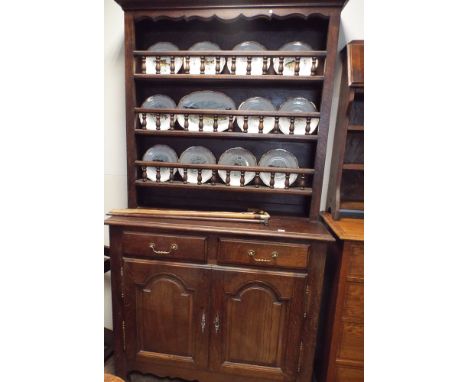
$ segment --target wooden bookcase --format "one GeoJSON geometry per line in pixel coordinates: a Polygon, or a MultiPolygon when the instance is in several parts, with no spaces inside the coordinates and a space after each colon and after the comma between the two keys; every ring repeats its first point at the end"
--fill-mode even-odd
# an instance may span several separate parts
{"type": "Polygon", "coordinates": [[[220,2],[209,0],[195,1],[116,0],[125,11],[126,105],[128,208],[148,207],[199,210],[244,211],[250,208],[267,210],[272,216],[268,225],[233,222],[213,222],[173,219],[111,216],[106,222],[110,227],[110,251],[111,255],[116,373],[127,379],[138,373],[205,382],[226,381],[231,382],[312,381],[327,245],[334,240],[318,219],[329,123],[340,16],[345,0],[268,2],[235,0],[220,2]],[[300,168],[295,170],[274,168],[161,163],[160,168],[172,168],[169,182],[147,179],[147,167],[158,167],[158,163],[141,161],[146,150],[156,144],[167,144],[180,155],[189,146],[206,146],[218,158],[228,148],[240,146],[249,150],[259,159],[263,153],[275,148],[285,149],[297,156],[300,168]],[[290,97],[305,97],[317,105],[318,113],[297,113],[162,109],[141,109],[142,101],[154,94],[165,94],[177,102],[184,96],[199,89],[221,91],[233,99],[236,105],[253,96],[267,97],[277,107],[290,97]],[[181,50],[162,54],[189,62],[192,57],[262,57],[265,69],[261,75],[232,75],[227,71],[195,75],[185,72],[157,75],[159,55],[146,49],[160,40],[174,43],[181,50]],[[295,57],[296,66],[302,57],[314,57],[319,63],[317,70],[306,76],[284,76],[274,73],[268,62],[274,57],[295,57]],[[186,121],[190,114],[209,116],[214,120],[223,116],[232,122],[226,132],[212,131],[189,131],[175,120],[182,114],[186,121]],[[303,135],[278,133],[277,123],[280,117],[289,117],[291,133],[297,118],[320,118],[318,131],[303,135]],[[276,127],[271,133],[249,134],[235,122],[237,116],[247,116],[274,117],[276,127]],[[236,187],[223,183],[216,173],[220,170],[256,173],[252,184],[236,187]],[[259,178],[260,172],[274,173],[297,174],[297,181],[282,189],[264,185],[259,178]],[[171,128],[167,130],[148,130],[138,117],[169,114],[171,128]],[[176,172],[177,168],[213,171],[208,183],[192,184],[176,172]],[[260,52],[234,52],[231,48],[242,41],[257,41],[268,49],[260,52]],[[309,44],[313,50],[304,52],[278,52],[283,43],[299,40],[309,44]],[[200,40],[219,44],[221,51],[192,52],[187,49],[200,40]],[[148,74],[144,58],[155,56],[156,74],[148,74]]]}
{"type": "Polygon", "coordinates": [[[330,179],[328,193],[327,207],[335,220],[344,217],[351,217],[364,218],[364,212],[364,42],[355,40],[349,43],[343,50],[341,54],[343,65],[339,106],[334,140],[330,179]]]}

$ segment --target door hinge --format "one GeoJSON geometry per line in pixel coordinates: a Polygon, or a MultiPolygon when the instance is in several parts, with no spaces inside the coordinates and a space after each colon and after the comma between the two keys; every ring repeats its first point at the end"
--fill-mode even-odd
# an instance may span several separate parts
{"type": "Polygon", "coordinates": [[[121,296],[123,302],[124,300],[124,289],[123,272],[123,267],[122,265],[120,269],[121,279],[121,296]]]}
{"type": "Polygon", "coordinates": [[[299,349],[299,356],[297,372],[300,373],[302,368],[303,351],[303,342],[301,341],[299,349]]]}
{"type": "Polygon", "coordinates": [[[123,351],[126,351],[126,331],[125,322],[123,319],[122,324],[122,337],[123,347],[123,351]]]}
{"type": "Polygon", "coordinates": [[[304,318],[307,318],[309,308],[310,294],[310,289],[309,285],[306,286],[305,297],[304,318]]]}

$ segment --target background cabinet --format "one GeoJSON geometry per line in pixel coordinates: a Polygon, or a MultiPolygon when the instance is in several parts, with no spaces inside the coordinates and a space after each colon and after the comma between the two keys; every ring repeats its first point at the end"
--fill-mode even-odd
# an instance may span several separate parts
{"type": "Polygon", "coordinates": [[[331,214],[326,213],[322,215],[327,224],[336,236],[337,243],[329,247],[330,254],[327,266],[327,274],[330,280],[325,285],[331,290],[324,342],[324,347],[321,353],[322,357],[317,364],[317,368],[320,382],[364,382],[364,223],[363,219],[342,218],[338,221],[333,220],[331,214]]]}

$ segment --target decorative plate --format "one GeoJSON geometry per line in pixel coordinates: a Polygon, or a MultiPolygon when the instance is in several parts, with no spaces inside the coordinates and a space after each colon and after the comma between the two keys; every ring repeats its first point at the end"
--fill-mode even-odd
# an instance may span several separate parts
{"type": "MultiPolygon", "coordinates": [[[[223,93],[211,91],[196,91],[185,96],[181,99],[178,105],[178,109],[202,109],[225,110],[235,110],[236,108],[234,101],[223,93]]],[[[199,116],[194,114],[190,114],[188,120],[188,131],[199,131],[199,116]]],[[[213,128],[214,120],[213,116],[203,116],[203,132],[212,132],[213,128]]],[[[218,131],[221,132],[227,130],[229,126],[229,121],[228,117],[224,115],[218,117],[218,131]]],[[[184,128],[185,119],[183,114],[177,114],[177,120],[180,126],[184,128]]]]}
{"type": "MultiPolygon", "coordinates": [[[[216,159],[212,152],[206,148],[201,146],[192,146],[185,150],[181,155],[179,159],[179,163],[184,164],[216,164],[216,159]]],[[[198,183],[198,169],[188,169],[187,174],[187,179],[188,183],[198,183]]],[[[202,170],[202,178],[201,182],[204,183],[208,181],[212,176],[212,170],[202,170]]],[[[178,171],[182,178],[184,177],[184,173],[183,168],[179,168],[178,171]]]]}
{"type": "MultiPolygon", "coordinates": [[[[157,94],[147,98],[141,106],[142,108],[159,109],[175,109],[176,105],[174,101],[169,97],[165,95],[157,94]]],[[[156,115],[146,113],[146,130],[157,130],[156,121],[156,115]]],[[[168,130],[170,127],[170,116],[167,114],[161,114],[159,119],[160,123],[160,130],[168,130]]],[[[143,117],[141,112],[139,115],[140,123],[143,124],[143,117]]]]}
{"type": "MultiPolygon", "coordinates": [[[[223,153],[219,159],[218,164],[222,165],[233,166],[256,166],[257,162],[255,156],[249,151],[241,147],[236,147],[227,150],[223,153]]],[[[230,171],[230,186],[240,186],[241,172],[239,171],[230,171]]],[[[252,181],[255,176],[255,172],[245,172],[245,178],[244,185],[246,185],[252,181]]],[[[225,170],[218,170],[218,173],[221,179],[226,183],[226,178],[227,174],[225,170]]]]}
{"type": "MultiPolygon", "coordinates": [[[[146,151],[143,157],[143,161],[165,162],[178,163],[178,158],[176,152],[170,147],[166,145],[155,145],[146,151]]],[[[164,182],[170,179],[170,169],[162,167],[160,169],[160,181],[164,182]]],[[[157,175],[155,167],[147,167],[147,176],[149,180],[156,181],[157,175]]],[[[174,169],[175,174],[176,169],[174,169]]]]}
{"type": "MultiPolygon", "coordinates": [[[[318,112],[315,104],[302,97],[296,97],[286,100],[280,107],[279,111],[290,112],[318,112]]],[[[295,118],[294,129],[294,135],[305,135],[306,131],[306,118],[295,118]]],[[[289,134],[290,119],[282,116],[279,120],[279,126],[281,131],[285,134],[289,134]]],[[[316,129],[319,123],[319,118],[311,118],[310,123],[310,129],[309,133],[312,134],[316,129]]]]}
{"type": "MultiPolygon", "coordinates": [[[[309,51],[313,49],[307,44],[299,41],[291,42],[284,45],[280,48],[280,51],[309,51]]],[[[299,76],[310,76],[312,67],[312,57],[300,57],[299,76]]],[[[283,75],[288,76],[295,76],[295,57],[285,57],[283,63],[283,75]]],[[[279,58],[275,57],[273,60],[273,67],[275,72],[279,75],[279,58]]]]}
{"type": "MultiPolygon", "coordinates": [[[[235,46],[232,50],[247,51],[263,51],[267,49],[264,46],[254,41],[245,41],[235,46]]],[[[237,56],[235,64],[236,64],[235,73],[232,74],[241,75],[247,75],[247,57],[243,56],[237,56]]],[[[263,71],[263,57],[252,57],[251,64],[251,75],[262,75],[263,71]]],[[[227,60],[227,67],[231,74],[232,59],[230,56],[227,60]]],[[[270,62],[268,60],[268,67],[270,66],[270,62]]]]}
{"type": "MultiPolygon", "coordinates": [[[[179,51],[178,47],[173,44],[169,42],[158,42],[148,48],[148,51],[156,52],[175,51],[179,51]]],[[[160,74],[166,75],[171,74],[170,69],[170,56],[162,56],[160,59],[160,74]]],[[[146,74],[156,74],[156,57],[145,57],[146,74]]],[[[178,73],[183,63],[183,57],[175,57],[174,63],[175,65],[175,74],[178,73]]]]}
{"type": "MultiPolygon", "coordinates": [[[[262,97],[251,97],[239,105],[239,110],[260,111],[274,111],[276,110],[273,104],[268,100],[262,97]]],[[[259,133],[259,117],[254,116],[250,116],[248,119],[248,126],[247,133],[259,133]]],[[[273,130],[275,121],[273,117],[264,117],[263,124],[263,133],[268,133],[273,130]]],[[[243,131],[244,117],[239,115],[236,120],[239,128],[243,131]]]]}
{"type": "MultiPolygon", "coordinates": [[[[204,42],[200,42],[195,44],[188,49],[191,51],[196,51],[221,50],[219,46],[211,42],[206,41],[204,42]]],[[[205,67],[204,74],[211,75],[216,74],[216,57],[211,56],[207,56],[205,59],[205,67]]],[[[201,61],[200,57],[194,56],[190,56],[190,60],[189,71],[190,74],[201,74],[200,65],[201,65],[201,61]]],[[[220,57],[220,69],[219,74],[223,71],[226,61],[225,57],[220,57]]]]}
{"type": "MultiPolygon", "coordinates": [[[[299,168],[297,158],[293,154],[286,150],[282,149],[273,149],[264,154],[261,158],[259,164],[262,167],[294,168],[299,168]]],[[[275,173],[275,179],[274,188],[285,188],[285,173],[275,173]]],[[[260,177],[264,184],[270,187],[270,181],[271,173],[260,172],[260,177]]],[[[289,185],[291,185],[295,182],[297,178],[297,174],[290,174],[289,185]]]]}

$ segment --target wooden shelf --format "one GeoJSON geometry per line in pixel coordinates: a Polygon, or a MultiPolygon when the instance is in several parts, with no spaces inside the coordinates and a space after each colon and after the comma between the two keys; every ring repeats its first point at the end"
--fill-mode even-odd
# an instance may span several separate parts
{"type": "Polygon", "coordinates": [[[246,110],[230,110],[208,109],[190,109],[176,108],[158,109],[137,107],[134,109],[135,113],[158,114],[191,115],[224,116],[243,116],[241,117],[250,116],[276,117],[295,118],[320,118],[320,112],[296,112],[268,111],[246,110]]]}
{"type": "Polygon", "coordinates": [[[260,172],[275,173],[298,174],[306,174],[310,175],[315,173],[315,170],[310,168],[287,168],[273,167],[251,166],[235,166],[231,165],[209,164],[192,164],[184,163],[164,162],[146,161],[138,160],[134,162],[136,166],[156,167],[163,168],[170,168],[177,169],[182,168],[186,169],[207,170],[211,170],[234,171],[239,172],[243,171],[248,172],[260,172]]]}
{"type": "Polygon", "coordinates": [[[275,140],[284,141],[305,142],[318,141],[318,135],[288,135],[280,133],[256,134],[240,132],[240,131],[231,132],[227,131],[221,132],[199,132],[180,130],[153,130],[135,129],[135,134],[145,136],[175,137],[188,138],[199,138],[226,139],[259,140],[275,140]]]}
{"type": "Polygon", "coordinates": [[[364,130],[364,125],[349,125],[348,127],[348,131],[359,131],[363,132],[364,130]]]}
{"type": "Polygon", "coordinates": [[[327,57],[327,51],[322,50],[300,51],[282,51],[274,50],[254,51],[232,50],[215,50],[197,51],[193,50],[161,51],[152,51],[136,50],[132,52],[135,57],[139,56],[150,57],[154,56],[165,57],[173,56],[176,57],[188,57],[186,56],[195,57],[207,56],[211,57],[213,56],[224,57],[298,57],[327,57]]]}
{"type": "Polygon", "coordinates": [[[344,169],[342,170],[359,171],[364,171],[364,164],[350,163],[345,163],[342,168],[344,169]]]}
{"type": "Polygon", "coordinates": [[[227,186],[227,185],[218,183],[214,185],[210,183],[199,184],[185,183],[181,181],[164,182],[144,181],[143,179],[139,179],[134,182],[137,187],[147,187],[170,188],[196,189],[201,190],[236,192],[262,193],[275,194],[284,194],[293,195],[312,196],[312,188],[303,188],[293,186],[287,189],[271,188],[264,185],[257,187],[254,185],[247,185],[242,187],[236,186],[227,186]]]}
{"type": "Polygon", "coordinates": [[[180,80],[187,81],[237,81],[241,82],[250,81],[268,81],[298,83],[316,83],[321,84],[324,79],[324,75],[304,76],[292,76],[270,75],[234,75],[228,74],[206,75],[176,74],[163,75],[161,74],[143,74],[137,73],[133,75],[135,80],[150,81],[176,81],[180,80]]]}

